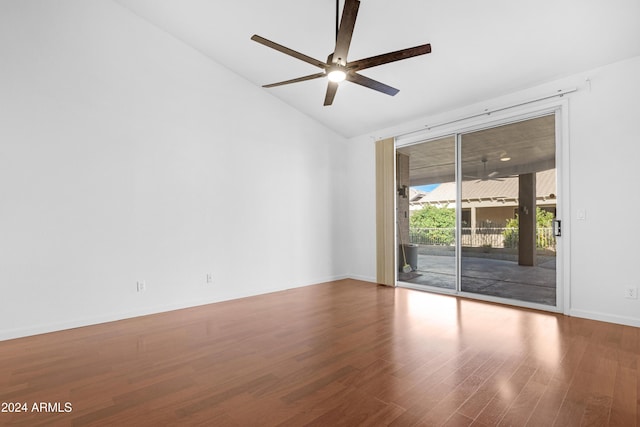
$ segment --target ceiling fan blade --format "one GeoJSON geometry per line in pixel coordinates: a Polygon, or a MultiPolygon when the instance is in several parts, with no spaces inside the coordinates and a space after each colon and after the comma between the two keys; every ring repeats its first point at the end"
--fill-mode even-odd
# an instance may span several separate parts
{"type": "Polygon", "coordinates": [[[299,82],[325,77],[326,75],[325,71],[320,73],[318,73],[306,76],[293,79],[279,82],[266,85],[264,85],[261,87],[268,88],[299,82]]]}
{"type": "Polygon", "coordinates": [[[338,87],[338,83],[329,81],[328,83],[327,90],[324,103],[324,106],[328,106],[332,104],[336,94],[338,87]]]}
{"type": "Polygon", "coordinates": [[[418,46],[396,51],[358,60],[348,63],[348,68],[352,70],[356,71],[392,62],[426,54],[431,52],[431,44],[425,44],[418,46]]]}
{"type": "Polygon", "coordinates": [[[352,82],[366,87],[386,94],[392,96],[396,95],[400,91],[397,89],[382,83],[359,74],[352,72],[348,72],[346,78],[346,79],[352,82]]]}
{"type": "Polygon", "coordinates": [[[323,69],[327,68],[327,64],[323,62],[286,47],[274,42],[257,35],[253,35],[250,39],[271,48],[303,61],[315,66],[323,69]]]}
{"type": "Polygon", "coordinates": [[[351,40],[360,3],[360,0],[346,0],[344,6],[339,28],[336,39],[336,44],[332,61],[334,64],[338,62],[345,66],[347,62],[347,56],[351,41],[351,40]]]}

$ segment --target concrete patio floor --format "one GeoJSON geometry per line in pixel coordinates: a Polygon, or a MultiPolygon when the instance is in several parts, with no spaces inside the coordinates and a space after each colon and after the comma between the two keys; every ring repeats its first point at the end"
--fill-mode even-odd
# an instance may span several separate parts
{"type": "MultiPolygon", "coordinates": [[[[539,265],[531,267],[519,265],[513,261],[463,256],[461,264],[462,270],[461,278],[462,282],[462,291],[554,306],[556,305],[556,265],[555,258],[543,259],[539,265]]],[[[418,254],[418,269],[409,273],[399,273],[398,280],[407,283],[432,286],[450,289],[455,289],[455,257],[451,256],[418,254]]]]}

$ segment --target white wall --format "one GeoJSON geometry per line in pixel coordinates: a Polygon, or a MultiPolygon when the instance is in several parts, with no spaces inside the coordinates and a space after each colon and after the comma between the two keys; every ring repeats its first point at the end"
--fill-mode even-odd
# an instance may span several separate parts
{"type": "Polygon", "coordinates": [[[569,179],[564,200],[566,210],[563,218],[564,243],[570,245],[566,262],[570,268],[569,286],[570,301],[566,301],[566,311],[572,315],[625,324],[640,326],[640,300],[630,300],[623,297],[624,288],[628,285],[640,286],[640,279],[638,275],[639,235],[635,231],[635,217],[640,204],[640,144],[638,136],[638,122],[640,112],[640,56],[505,96],[432,117],[427,117],[349,140],[349,180],[358,196],[351,199],[349,210],[351,217],[349,234],[351,252],[354,256],[349,263],[352,276],[375,281],[375,212],[374,139],[425,128],[426,124],[440,123],[493,109],[516,104],[553,93],[557,90],[577,87],[578,91],[568,95],[568,145],[564,150],[570,154],[562,165],[569,179]],[[586,221],[575,221],[577,209],[586,209],[586,221]]]}
{"type": "Polygon", "coordinates": [[[110,1],[1,1],[0,7],[0,340],[9,338],[272,291],[344,277],[347,271],[344,247],[344,139],[110,1]],[[146,280],[147,292],[136,294],[136,280],[146,280]],[[206,273],[213,273],[214,284],[205,284],[206,273]]]}
{"type": "Polygon", "coordinates": [[[586,74],[591,80],[591,89],[586,88],[571,100],[570,120],[571,158],[571,195],[572,217],[576,219],[577,209],[586,209],[586,220],[572,222],[571,255],[572,279],[571,312],[579,316],[640,326],[640,300],[623,299],[624,288],[629,285],[640,286],[639,265],[640,247],[635,223],[640,204],[640,139],[638,135],[640,112],[640,56],[633,59],[596,70],[586,74]]]}

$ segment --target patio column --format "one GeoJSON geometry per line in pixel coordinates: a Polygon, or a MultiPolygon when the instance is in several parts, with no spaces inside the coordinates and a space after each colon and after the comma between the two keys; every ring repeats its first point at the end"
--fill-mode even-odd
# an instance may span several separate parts
{"type": "Polygon", "coordinates": [[[536,266],[536,177],[535,173],[524,174],[519,175],[519,229],[518,264],[525,266],[536,266]]]}

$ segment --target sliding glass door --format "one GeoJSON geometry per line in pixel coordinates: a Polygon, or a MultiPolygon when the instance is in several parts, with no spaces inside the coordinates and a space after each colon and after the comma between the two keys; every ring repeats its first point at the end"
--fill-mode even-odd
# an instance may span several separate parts
{"type": "Polygon", "coordinates": [[[456,134],[397,148],[397,201],[398,281],[407,285],[500,299],[519,301],[528,304],[556,307],[557,303],[556,257],[557,211],[558,204],[556,176],[556,129],[555,114],[550,114],[516,122],[456,134]]]}
{"type": "Polygon", "coordinates": [[[460,291],[552,306],[556,306],[556,243],[553,228],[557,208],[555,121],[554,114],[542,117],[460,135],[460,163],[462,179],[460,196],[461,212],[461,250],[460,291]]]}
{"type": "Polygon", "coordinates": [[[399,263],[398,280],[411,284],[455,290],[457,285],[456,272],[456,200],[457,196],[456,175],[456,142],[455,135],[425,142],[397,150],[397,178],[398,190],[397,207],[399,251],[398,255],[399,263]]]}

